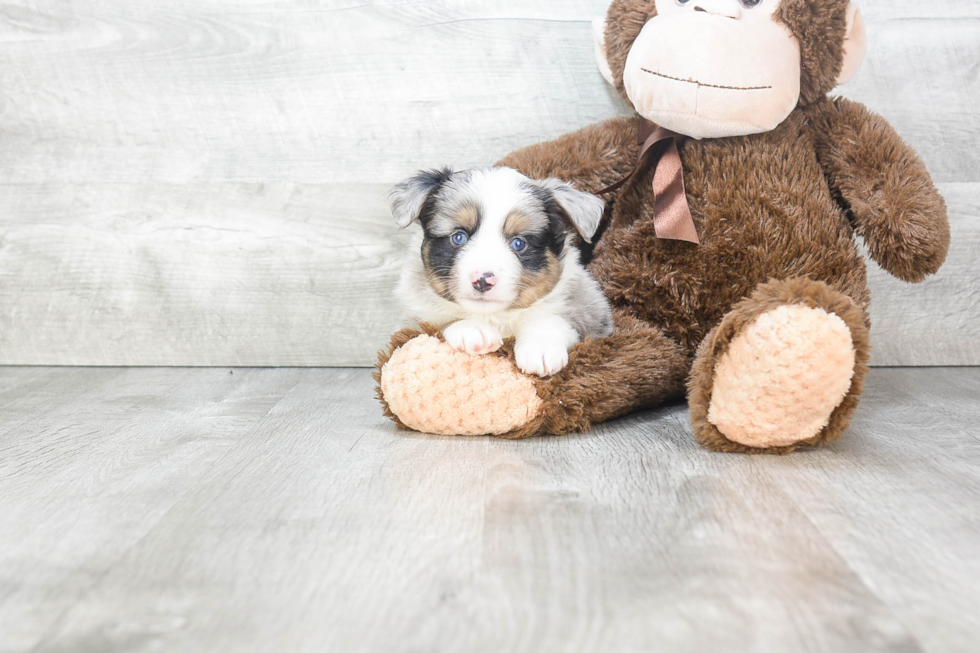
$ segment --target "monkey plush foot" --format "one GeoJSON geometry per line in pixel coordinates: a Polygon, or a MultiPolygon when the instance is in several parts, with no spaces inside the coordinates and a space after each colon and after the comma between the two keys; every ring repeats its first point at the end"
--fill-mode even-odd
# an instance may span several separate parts
{"type": "Polygon", "coordinates": [[[834,439],[845,430],[858,399],[866,368],[867,332],[862,311],[846,297],[824,285],[804,280],[767,284],[733,310],[706,341],[699,352],[691,380],[691,408],[697,437],[711,449],[784,453],[803,446],[818,444],[834,439]]]}
{"type": "Polygon", "coordinates": [[[751,447],[786,446],[815,437],[828,424],[830,416],[849,390],[855,364],[855,354],[849,330],[840,318],[821,309],[797,305],[779,307],[762,314],[734,338],[716,366],[714,385],[707,420],[729,439],[751,447]]]}
{"type": "Polygon", "coordinates": [[[589,338],[569,349],[569,363],[555,375],[545,378],[521,373],[516,366],[513,340],[506,340],[498,351],[478,357],[459,352],[441,340],[438,329],[423,325],[422,331],[404,330],[394,335],[388,349],[381,354],[375,376],[378,395],[387,416],[401,426],[425,432],[449,435],[494,435],[512,439],[543,435],[558,435],[586,431],[593,425],[682,395],[691,360],[682,347],[655,328],[621,311],[613,310],[615,334],[603,339],[589,338]]]}
{"type": "Polygon", "coordinates": [[[535,381],[518,370],[506,353],[477,356],[460,352],[436,336],[436,330],[426,328],[424,333],[406,331],[396,335],[389,351],[382,354],[377,373],[378,395],[385,407],[386,414],[401,425],[417,431],[445,435],[509,435],[526,427],[541,415],[543,403],[536,391],[535,381]]]}

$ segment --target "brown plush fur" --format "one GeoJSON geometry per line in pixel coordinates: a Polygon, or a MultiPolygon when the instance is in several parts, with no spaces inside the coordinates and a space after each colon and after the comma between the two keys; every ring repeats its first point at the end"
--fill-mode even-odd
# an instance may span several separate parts
{"type": "MultiPolygon", "coordinates": [[[[869,297],[865,282],[865,266],[853,241],[853,231],[843,207],[836,203],[814,152],[817,145],[800,109],[774,131],[751,137],[684,142],[680,148],[691,209],[702,245],[656,238],[653,220],[652,165],[644,166],[613,198],[611,225],[596,248],[591,270],[613,303],[663,331],[692,355],[705,336],[733,305],[770,278],[806,277],[824,281],[866,307],[869,297]]],[[[503,160],[504,165],[570,179],[585,190],[603,186],[608,181],[570,156],[566,140],[601,142],[617,140],[633,144],[622,154],[627,161],[636,156],[635,121],[623,118],[604,123],[602,129],[589,128],[551,143],[532,146],[503,160]],[[560,161],[560,168],[543,166],[544,161],[560,161]]]]}
{"type": "Polygon", "coordinates": [[[800,105],[805,106],[822,100],[834,89],[843,64],[844,52],[843,46],[847,27],[847,10],[850,0],[782,0],[775,17],[789,28],[799,43],[801,56],[801,92],[800,105]]]}
{"type": "MultiPolygon", "coordinates": [[[[683,142],[680,147],[690,207],[703,245],[657,239],[653,223],[652,166],[646,165],[610,199],[610,225],[596,248],[590,268],[615,306],[655,328],[681,346],[686,355],[693,356],[701,343],[735,305],[771,279],[797,279],[823,283],[850,301],[863,316],[870,299],[866,284],[866,269],[854,240],[855,232],[863,236],[874,259],[897,276],[915,282],[938,269],[948,249],[949,235],[944,204],[919,158],[884,121],[853,102],[826,99],[796,111],[772,132],[746,137],[683,142]]],[[[557,176],[593,192],[613,182],[620,171],[628,170],[637,153],[635,120],[622,117],[512,154],[501,162],[530,175],[557,176]]],[[[857,382],[825,430],[806,444],[822,443],[839,435],[857,404],[861,383],[857,382]]],[[[756,451],[696,425],[706,446],[725,451],[756,451]]],[[[860,361],[867,358],[866,335],[859,334],[852,316],[841,316],[851,329],[860,361]]],[[[617,364],[628,368],[633,364],[624,351],[617,364]]],[[[765,450],[781,453],[802,446],[765,450]]],[[[606,385],[603,377],[594,377],[592,383],[606,385]]]]}
{"type": "MultiPolygon", "coordinates": [[[[847,0],[785,0],[777,15],[801,41],[803,89],[800,106],[774,131],[751,136],[683,142],[679,146],[690,207],[702,245],[656,238],[653,220],[652,162],[647,161],[625,185],[607,197],[606,228],[590,267],[614,306],[617,333],[605,340],[584,342],[571,350],[569,365],[555,377],[537,381],[539,395],[546,403],[546,413],[510,437],[566,433],[677,396],[689,381],[692,421],[698,440],[715,450],[781,453],[838,438],[858,403],[869,358],[866,270],[854,237],[862,236],[872,257],[888,271],[905,280],[918,281],[940,268],[950,243],[945,206],[921,161],[884,120],[850,101],[826,99],[841,67],[847,0]],[[850,390],[822,433],[797,445],[758,450],[728,440],[706,420],[715,362],[741,328],[764,311],[782,304],[804,304],[838,314],[851,330],[858,363],[850,390]]],[[[633,167],[638,153],[636,120],[620,117],[514,153],[499,162],[534,178],[558,177],[593,193],[624,177],[633,167]]],[[[631,44],[655,9],[652,0],[615,0],[608,13],[606,37],[608,59],[621,94],[623,66],[631,44]]]]}
{"type": "Polygon", "coordinates": [[[822,135],[815,142],[817,154],[835,197],[847,210],[856,231],[868,245],[872,258],[891,274],[903,280],[916,283],[937,272],[945,260],[950,241],[950,235],[944,200],[935,190],[924,164],[883,118],[870,112],[863,105],[844,99],[823,102],[805,112],[814,133],[822,135]]]}
{"type": "Polygon", "coordinates": [[[545,401],[544,415],[524,428],[505,436],[515,438],[544,433],[557,435],[588,430],[593,424],[632,412],[639,406],[654,405],[684,394],[684,382],[692,361],[676,343],[667,338],[658,330],[623,311],[614,311],[615,334],[601,340],[589,339],[573,348],[569,355],[569,365],[555,376],[538,382],[538,395],[545,401]]]}

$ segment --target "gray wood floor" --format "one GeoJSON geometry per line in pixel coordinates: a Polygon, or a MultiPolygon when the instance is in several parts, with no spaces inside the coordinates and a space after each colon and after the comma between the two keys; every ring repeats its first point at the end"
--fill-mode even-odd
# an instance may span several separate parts
{"type": "Polygon", "coordinates": [[[980,640],[980,405],[980,369],[874,369],[862,407],[846,439],[824,450],[782,458],[708,454],[691,441],[684,405],[632,416],[579,436],[515,442],[402,434],[381,418],[367,370],[0,368],[0,651],[99,653],[142,651],[602,652],[679,651],[977,651],[980,640]]]}

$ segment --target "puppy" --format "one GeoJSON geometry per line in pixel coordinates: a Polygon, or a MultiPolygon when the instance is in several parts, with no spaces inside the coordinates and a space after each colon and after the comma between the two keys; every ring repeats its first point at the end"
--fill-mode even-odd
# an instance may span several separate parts
{"type": "Polygon", "coordinates": [[[580,262],[576,239],[591,242],[604,212],[604,201],[556,179],[533,181],[511,168],[498,167],[454,172],[448,169],[421,172],[395,186],[388,195],[395,222],[403,229],[418,221],[422,228],[396,290],[412,318],[441,328],[446,341],[457,350],[478,356],[498,350],[505,338],[514,337],[516,365],[525,373],[541,376],[554,375],[568,363],[568,348],[586,337],[607,337],[613,330],[610,306],[601,289],[580,262]]]}

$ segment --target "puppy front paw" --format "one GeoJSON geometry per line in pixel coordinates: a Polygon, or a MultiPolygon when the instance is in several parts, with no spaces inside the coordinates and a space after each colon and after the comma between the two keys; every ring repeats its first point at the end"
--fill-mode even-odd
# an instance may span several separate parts
{"type": "Polygon", "coordinates": [[[443,330],[443,337],[448,344],[458,351],[473,355],[480,355],[495,352],[501,347],[503,340],[501,334],[493,326],[474,320],[462,320],[452,324],[443,330]]]}
{"type": "Polygon", "coordinates": [[[568,349],[562,343],[538,338],[528,339],[518,338],[514,352],[517,366],[522,372],[543,377],[554,375],[565,367],[568,362],[568,349]]]}

